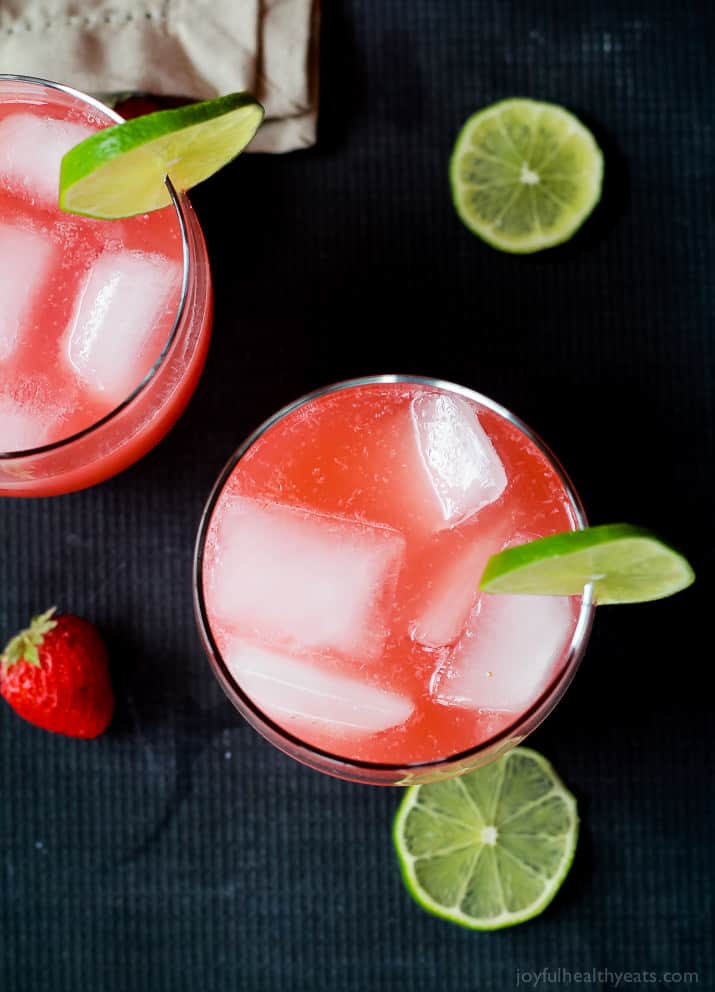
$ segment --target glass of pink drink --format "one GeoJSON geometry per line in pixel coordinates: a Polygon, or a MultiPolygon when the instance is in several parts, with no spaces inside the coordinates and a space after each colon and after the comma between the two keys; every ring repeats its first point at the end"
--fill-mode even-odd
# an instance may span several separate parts
{"type": "Polygon", "coordinates": [[[555,457],[527,426],[506,410],[469,389],[419,376],[379,376],[338,384],[299,399],[264,423],[234,454],[213,489],[200,526],[195,559],[195,605],[201,636],[216,676],[232,702],[258,731],[284,752],[318,770],[350,780],[376,784],[408,784],[456,775],[489,761],[519,743],[554,707],[575,673],[587,641],[593,614],[588,589],[583,597],[497,596],[479,593],[478,586],[487,558],[511,544],[586,525],[581,503],[555,457]]]}
{"type": "Polygon", "coordinates": [[[161,439],[182,412],[198,382],[208,349],[212,312],[212,292],[208,259],[201,230],[187,197],[170,189],[174,205],[142,216],[113,221],[90,219],[62,212],[57,205],[61,155],[93,132],[121,121],[120,117],[93,99],[67,87],[41,80],[0,75],[0,418],[0,495],[37,496],[64,493],[95,484],[131,465],[161,439]]]}

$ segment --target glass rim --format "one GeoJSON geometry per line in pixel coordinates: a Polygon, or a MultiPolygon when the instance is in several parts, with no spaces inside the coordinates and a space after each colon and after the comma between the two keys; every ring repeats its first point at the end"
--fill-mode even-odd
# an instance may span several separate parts
{"type": "MultiPolygon", "coordinates": [[[[189,280],[191,269],[191,248],[189,240],[188,225],[184,204],[185,194],[177,192],[167,174],[164,181],[173,205],[180,231],[182,250],[182,278],[181,293],[172,327],[158,357],[136,387],[121,402],[102,417],[81,430],[56,441],[35,447],[7,452],[0,450],[0,462],[23,459],[51,453],[63,449],[93,434],[99,429],[115,419],[120,414],[139,396],[145,391],[163,366],[168,354],[176,340],[187,307],[189,280]]],[[[39,77],[0,73],[0,85],[5,82],[16,82],[40,86],[66,94],[103,113],[117,124],[123,123],[125,119],[96,98],[70,86],[39,77]]]]}
{"type": "Polygon", "coordinates": [[[558,700],[570,683],[582,658],[591,628],[595,609],[592,583],[584,587],[577,621],[569,643],[562,653],[564,660],[559,671],[527,709],[522,712],[505,728],[467,749],[427,761],[404,763],[367,761],[339,755],[314,745],[283,727],[264,712],[243,689],[229,670],[213,635],[207,612],[203,584],[203,564],[206,539],[215,507],[234,469],[246,453],[270,428],[301,407],[317,399],[349,388],[392,383],[409,383],[442,389],[478,403],[516,427],[533,443],[553,468],[568,498],[579,530],[589,525],[580,498],[563,467],[548,445],[520,418],[505,407],[474,390],[442,379],[412,374],[379,374],[339,381],[310,392],[285,405],[261,423],[235,450],[224,466],[212,488],[201,515],[194,551],[193,574],[194,609],[201,638],[221,687],[243,717],[246,709],[274,734],[297,750],[336,767],[335,775],[342,771],[348,779],[352,770],[405,776],[460,764],[490,750],[514,736],[552,699],[558,700]]]}

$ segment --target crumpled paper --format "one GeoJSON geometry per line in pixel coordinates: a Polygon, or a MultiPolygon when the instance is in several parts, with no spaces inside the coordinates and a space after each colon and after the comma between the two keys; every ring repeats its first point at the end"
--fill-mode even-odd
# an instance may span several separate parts
{"type": "Polygon", "coordinates": [[[248,151],[286,152],[315,144],[318,104],[318,38],[319,0],[156,0],[144,3],[127,0],[6,0],[0,7],[0,72],[47,78],[93,94],[138,93],[168,97],[206,99],[243,89],[252,92],[266,108],[266,118],[248,151]]]}

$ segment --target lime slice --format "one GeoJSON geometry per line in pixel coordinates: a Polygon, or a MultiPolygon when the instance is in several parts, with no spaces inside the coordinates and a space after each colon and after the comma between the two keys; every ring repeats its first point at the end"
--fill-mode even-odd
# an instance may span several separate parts
{"type": "Polygon", "coordinates": [[[592,583],[595,602],[600,605],[649,601],[667,597],[689,586],[695,579],[694,573],[686,559],[648,530],[628,524],[614,524],[587,528],[582,530],[558,534],[507,549],[489,558],[479,588],[489,593],[568,595],[581,594],[588,583],[592,583]]]}
{"type": "Polygon", "coordinates": [[[457,139],[451,159],[450,174],[454,203],[459,216],[469,229],[496,248],[512,253],[529,253],[556,245],[569,239],[592,211],[600,198],[603,169],[603,157],[592,135],[575,116],[557,105],[518,98],[498,102],[472,115],[464,125],[457,139]]]}
{"type": "Polygon", "coordinates": [[[62,159],[60,177],[59,206],[66,211],[99,218],[118,218],[152,211],[170,204],[171,199],[164,180],[167,175],[178,190],[187,190],[216,172],[242,151],[254,136],[263,119],[264,110],[253,96],[245,92],[231,94],[216,99],[144,115],[97,132],[68,151],[62,159]]]}
{"type": "Polygon", "coordinates": [[[521,923],[539,914],[552,900],[567,874],[575,853],[579,824],[575,799],[563,785],[548,762],[536,751],[518,747],[494,762],[458,778],[408,788],[394,821],[393,837],[406,887],[413,897],[425,910],[471,929],[492,930],[521,923]]]}

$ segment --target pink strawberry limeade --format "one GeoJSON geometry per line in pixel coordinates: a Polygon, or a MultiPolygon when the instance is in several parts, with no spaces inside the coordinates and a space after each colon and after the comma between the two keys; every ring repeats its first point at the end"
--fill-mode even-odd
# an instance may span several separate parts
{"type": "Polygon", "coordinates": [[[71,90],[42,81],[0,76],[0,419],[0,494],[25,496],[61,493],[91,485],[125,468],[151,448],[177,419],[194,389],[204,363],[210,331],[212,300],[208,261],[200,229],[186,197],[176,195],[174,205],[146,215],[113,221],[90,219],[62,212],[57,205],[60,161],[64,152],[96,131],[121,120],[93,100],[71,90]]]}
{"type": "Polygon", "coordinates": [[[580,597],[498,596],[478,593],[479,579],[489,556],[511,545],[584,525],[579,502],[557,462],[525,426],[490,401],[460,387],[412,377],[381,377],[332,387],[283,410],[250,438],[228,465],[209,502],[200,534],[197,558],[197,606],[202,633],[217,675],[232,700],[265,736],[294,757],[331,774],[375,783],[406,783],[467,770],[519,742],[553,706],[569,682],[585,644],[592,609],[580,597]]]}

